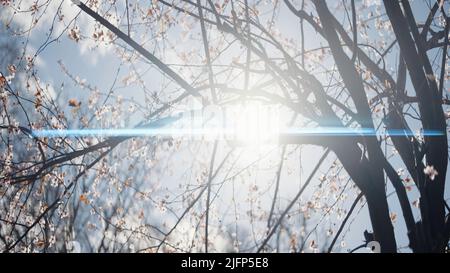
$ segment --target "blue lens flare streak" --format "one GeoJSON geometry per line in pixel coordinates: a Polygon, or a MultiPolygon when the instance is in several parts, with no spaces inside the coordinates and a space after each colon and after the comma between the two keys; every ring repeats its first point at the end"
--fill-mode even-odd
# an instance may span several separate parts
{"type": "MultiPolygon", "coordinates": [[[[45,137],[49,138],[70,137],[157,137],[155,136],[168,137],[197,136],[208,135],[233,135],[233,131],[225,128],[200,128],[196,129],[164,128],[156,127],[158,128],[141,128],[119,129],[52,129],[34,130],[30,133],[32,137],[40,138],[45,137]]],[[[392,137],[397,136],[416,136],[417,134],[401,129],[391,129],[384,132],[378,132],[370,128],[358,128],[354,129],[350,128],[334,127],[319,127],[317,128],[290,128],[280,131],[280,134],[296,136],[334,136],[338,137],[367,136],[386,136],[388,135],[392,137]]],[[[442,136],[446,133],[438,130],[425,130],[419,133],[423,136],[442,136]]]]}

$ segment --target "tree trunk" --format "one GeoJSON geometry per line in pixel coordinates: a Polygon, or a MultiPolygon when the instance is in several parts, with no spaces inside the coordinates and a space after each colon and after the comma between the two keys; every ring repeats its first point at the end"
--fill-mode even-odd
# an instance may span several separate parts
{"type": "Polygon", "coordinates": [[[367,200],[369,211],[371,221],[374,233],[374,238],[380,245],[382,253],[395,253],[397,249],[392,223],[389,214],[389,210],[385,192],[369,192],[365,195],[367,200]]]}
{"type": "Polygon", "coordinates": [[[369,161],[365,156],[361,157],[362,151],[356,144],[346,140],[342,140],[335,143],[332,148],[350,177],[360,189],[366,197],[371,221],[375,238],[380,244],[381,252],[386,253],[393,253],[397,250],[394,232],[390,217],[386,194],[384,188],[383,169],[378,166],[380,164],[374,159],[369,161]]]}

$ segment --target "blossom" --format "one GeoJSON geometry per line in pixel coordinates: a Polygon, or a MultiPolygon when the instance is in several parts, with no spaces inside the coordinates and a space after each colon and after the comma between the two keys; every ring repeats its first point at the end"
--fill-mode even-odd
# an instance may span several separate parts
{"type": "Polygon", "coordinates": [[[80,201],[87,205],[88,203],[89,205],[89,201],[86,194],[81,194],[79,198],[80,201]]]}
{"type": "Polygon", "coordinates": [[[79,107],[81,104],[82,103],[76,100],[77,99],[71,98],[73,99],[69,99],[68,103],[70,107],[79,107]]]}
{"type": "Polygon", "coordinates": [[[397,219],[397,214],[395,212],[391,212],[390,215],[390,217],[391,221],[395,223],[397,219]]]}
{"type": "Polygon", "coordinates": [[[76,42],[80,41],[81,38],[80,33],[80,29],[77,27],[73,27],[75,28],[70,29],[68,34],[69,38],[75,41],[76,42]]]}
{"type": "Polygon", "coordinates": [[[0,88],[4,88],[2,87],[6,86],[7,80],[1,73],[0,76],[0,88]]]}
{"type": "Polygon", "coordinates": [[[432,180],[436,179],[435,178],[438,174],[437,170],[435,170],[434,166],[430,165],[432,166],[426,166],[423,171],[425,175],[426,175],[432,180]]]}

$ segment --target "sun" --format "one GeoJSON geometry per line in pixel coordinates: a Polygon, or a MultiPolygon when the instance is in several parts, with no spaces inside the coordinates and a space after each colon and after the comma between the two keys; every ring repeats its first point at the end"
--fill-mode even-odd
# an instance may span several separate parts
{"type": "Polygon", "coordinates": [[[236,104],[226,107],[224,116],[228,137],[232,138],[242,145],[249,146],[257,146],[275,144],[280,130],[280,119],[279,110],[277,107],[259,102],[252,101],[248,101],[238,104],[236,104]]]}

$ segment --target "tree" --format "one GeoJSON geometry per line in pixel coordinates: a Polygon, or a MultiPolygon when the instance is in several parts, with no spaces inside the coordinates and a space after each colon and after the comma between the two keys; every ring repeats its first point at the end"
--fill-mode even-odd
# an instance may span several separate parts
{"type": "MultiPolygon", "coordinates": [[[[2,147],[7,151],[1,159],[4,190],[0,220],[5,223],[0,232],[5,251],[26,250],[64,251],[75,235],[87,251],[218,251],[217,242],[224,241],[226,251],[306,251],[306,244],[313,251],[333,251],[355,208],[367,206],[372,231],[364,231],[365,245],[372,240],[379,242],[382,253],[399,251],[399,237],[407,237],[407,248],[414,252],[445,252],[450,240],[450,210],[444,200],[448,157],[446,93],[449,23],[446,1],[423,1],[420,6],[430,7],[427,15],[406,0],[377,2],[365,1],[275,1],[270,2],[225,1],[217,4],[210,0],[173,2],[162,0],[149,3],[128,0],[123,3],[75,2],[76,6],[61,2],[52,16],[50,33],[32,57],[16,62],[25,78],[25,87],[13,86],[2,75],[2,147]],[[293,128],[329,128],[369,132],[342,136],[329,134],[311,135],[280,134],[276,165],[261,156],[243,168],[239,163],[250,148],[219,141],[190,141],[169,137],[136,138],[131,136],[42,138],[33,135],[33,130],[48,128],[118,128],[135,124],[140,128],[167,116],[192,97],[198,99],[204,106],[261,103],[279,107],[283,123],[293,128]],[[34,63],[65,32],[76,45],[90,42],[93,49],[117,52],[117,74],[107,77],[110,88],[106,93],[73,75],[62,61],[58,62],[62,72],[77,88],[88,90],[89,98],[52,96],[41,86],[34,63]],[[302,149],[324,152],[294,194],[284,193],[289,181],[289,165],[301,160],[302,149]],[[238,212],[241,205],[236,194],[236,180],[248,186],[245,215],[238,212]],[[183,172],[182,160],[189,166],[190,175],[182,175],[176,188],[165,175],[171,172],[183,172]],[[141,100],[116,95],[122,89],[141,89],[141,100]],[[147,222],[155,212],[150,206],[171,212],[156,223],[147,222]],[[28,117],[18,122],[13,120],[11,109],[19,109],[28,117]],[[270,178],[252,182],[263,169],[271,170],[270,178]],[[398,217],[394,209],[400,209],[404,228],[393,229],[398,217]],[[67,21],[62,13],[70,8],[80,11],[67,21]],[[128,73],[118,85],[120,73],[125,66],[128,73]],[[234,217],[221,216],[234,206],[234,217]],[[145,67],[164,78],[150,77],[145,67]],[[229,207],[218,205],[221,201],[231,200],[229,207]],[[247,227],[249,236],[237,231],[247,227]],[[90,27],[80,24],[88,20],[94,25],[90,27]],[[55,234],[65,234],[58,242],[55,234]],[[56,17],[64,27],[57,28],[56,17]],[[247,225],[239,223],[244,215],[247,225]],[[63,113],[71,108],[71,117],[63,113]],[[319,168],[326,174],[318,177],[319,168]],[[346,198],[355,195],[353,203],[346,198]],[[265,168],[255,168],[256,162],[265,168]]],[[[31,13],[37,19],[25,33],[30,34],[51,4],[34,4],[24,13],[31,13]]],[[[8,1],[4,4],[12,10],[18,10],[17,4],[8,1]]],[[[4,15],[12,21],[16,15],[4,15]]]]}

